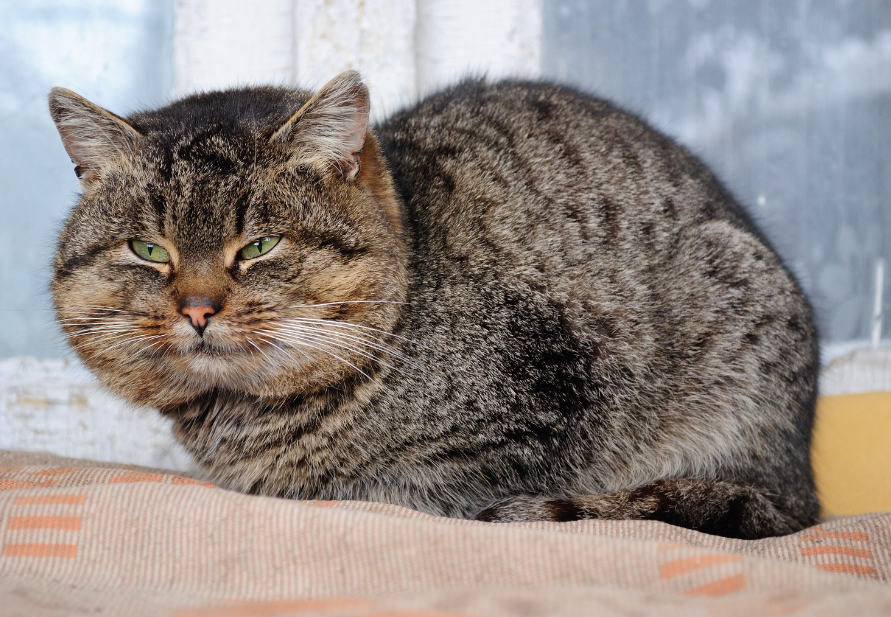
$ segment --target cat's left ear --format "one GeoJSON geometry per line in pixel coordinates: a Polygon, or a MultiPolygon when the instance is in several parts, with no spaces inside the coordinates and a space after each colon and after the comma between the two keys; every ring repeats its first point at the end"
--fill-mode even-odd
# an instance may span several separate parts
{"type": "Polygon", "coordinates": [[[69,157],[75,165],[75,171],[85,189],[101,177],[102,170],[132,151],[141,136],[126,120],[94,104],[71,90],[56,87],[52,89],[49,96],[49,109],[69,157]]]}
{"type": "Polygon", "coordinates": [[[324,174],[333,173],[346,180],[352,180],[358,174],[360,154],[364,145],[370,108],[368,89],[362,82],[359,73],[347,70],[331,80],[296,112],[272,137],[272,141],[292,144],[294,148],[294,159],[296,163],[309,166],[324,174]]]}

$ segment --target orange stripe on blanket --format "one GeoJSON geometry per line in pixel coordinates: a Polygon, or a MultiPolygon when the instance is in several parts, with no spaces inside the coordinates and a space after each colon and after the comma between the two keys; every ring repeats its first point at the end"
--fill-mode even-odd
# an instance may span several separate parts
{"type": "Polygon", "coordinates": [[[110,484],[127,483],[152,482],[163,482],[165,475],[156,473],[136,472],[126,472],[118,476],[113,477],[106,483],[110,484]]]}
{"type": "Polygon", "coordinates": [[[692,546],[688,544],[672,543],[667,543],[665,544],[660,544],[657,549],[659,552],[666,551],[671,551],[681,549],[688,549],[692,546]]]}
{"type": "Polygon", "coordinates": [[[204,486],[210,488],[218,488],[218,486],[210,482],[202,481],[190,478],[179,476],[171,476],[171,484],[178,485],[193,485],[204,486]]]}
{"type": "Polygon", "coordinates": [[[38,482],[18,480],[12,480],[4,478],[0,478],[0,491],[10,491],[37,488],[46,488],[51,487],[55,484],[55,480],[51,479],[43,482],[38,482]]]}
{"type": "Polygon", "coordinates": [[[80,505],[85,503],[85,495],[67,494],[59,495],[42,495],[24,496],[18,497],[14,500],[13,505],[21,506],[26,505],[80,505]]]}
{"type": "Polygon", "coordinates": [[[33,473],[33,475],[44,476],[53,476],[62,475],[73,472],[78,469],[74,467],[59,467],[57,468],[52,468],[42,471],[33,473]]]}
{"type": "Polygon", "coordinates": [[[870,566],[866,566],[855,564],[829,563],[823,564],[816,564],[816,567],[830,572],[856,574],[866,574],[873,575],[877,574],[876,569],[870,566]]]}
{"type": "Polygon", "coordinates": [[[801,552],[803,556],[828,555],[839,555],[857,557],[871,559],[870,550],[853,548],[841,546],[828,545],[824,546],[802,547],[801,552]]]}
{"type": "Polygon", "coordinates": [[[325,508],[332,507],[337,505],[341,502],[337,500],[316,500],[309,503],[308,506],[316,508],[325,508]]]}
{"type": "Polygon", "coordinates": [[[144,482],[153,483],[168,483],[176,485],[198,485],[213,488],[218,488],[213,483],[200,481],[195,479],[179,476],[165,474],[142,472],[126,472],[108,480],[107,484],[132,483],[140,483],[144,482]]]}
{"type": "Polygon", "coordinates": [[[69,544],[4,544],[2,555],[6,557],[47,557],[70,558],[76,557],[77,545],[69,544]]]}
{"type": "Polygon", "coordinates": [[[739,574],[720,579],[714,582],[688,590],[684,595],[691,596],[721,596],[736,592],[742,589],[745,585],[745,574],[739,574]]]}
{"type": "Polygon", "coordinates": [[[292,614],[307,612],[325,612],[334,611],[338,612],[351,609],[372,609],[377,607],[368,600],[347,598],[333,598],[314,600],[282,600],[237,602],[228,606],[213,606],[187,610],[175,613],[175,617],[246,617],[277,616],[285,613],[292,614]]]}
{"type": "Polygon", "coordinates": [[[8,529],[12,530],[35,529],[56,529],[76,531],[80,529],[81,517],[73,516],[12,516],[8,522],[8,529]]]}
{"type": "Polygon", "coordinates": [[[395,609],[389,608],[383,608],[378,612],[370,613],[366,613],[361,617],[466,617],[467,613],[444,613],[440,611],[423,608],[418,609],[404,608],[399,608],[395,609]]]}
{"type": "Polygon", "coordinates": [[[803,542],[827,539],[842,539],[865,542],[869,539],[867,534],[862,532],[829,531],[802,536],[799,538],[803,542]]]}
{"type": "Polygon", "coordinates": [[[290,600],[242,602],[229,606],[215,606],[176,612],[173,617],[276,617],[282,615],[295,615],[307,613],[318,614],[346,614],[367,617],[460,617],[466,613],[446,613],[438,610],[416,609],[387,609],[365,600],[341,599],[332,599],[328,600],[290,600]]]}
{"type": "Polygon", "coordinates": [[[717,565],[739,561],[743,558],[738,555],[722,555],[700,555],[668,562],[661,564],[659,568],[660,578],[664,579],[676,577],[685,573],[717,565]]]}

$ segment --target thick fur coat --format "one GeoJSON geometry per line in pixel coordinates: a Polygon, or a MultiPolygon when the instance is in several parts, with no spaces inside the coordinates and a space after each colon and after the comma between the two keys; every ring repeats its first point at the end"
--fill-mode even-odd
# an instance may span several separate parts
{"type": "Polygon", "coordinates": [[[174,420],[176,435],[219,483],[246,492],[306,499],[363,499],[398,504],[441,515],[497,521],[647,517],[727,536],[751,538],[792,532],[815,522],[819,511],[808,458],[819,362],[809,303],[782,263],[731,196],[702,164],[678,145],[610,104],[565,88],[538,83],[465,81],[369,129],[367,92],[358,75],[348,71],[314,94],[295,90],[258,88],[195,95],[156,111],[120,118],[66,90],[54,89],[49,106],[85,189],[61,236],[52,287],[60,320],[76,351],[107,386],[133,402],[155,406],[174,420]],[[163,247],[168,261],[146,260],[138,246],[163,247]],[[274,248],[247,259],[244,248],[262,238],[274,248]]]}

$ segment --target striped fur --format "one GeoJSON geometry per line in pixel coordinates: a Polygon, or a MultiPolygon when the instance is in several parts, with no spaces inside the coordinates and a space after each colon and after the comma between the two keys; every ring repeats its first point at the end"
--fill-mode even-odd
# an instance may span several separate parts
{"type": "Polygon", "coordinates": [[[733,198],[698,160],[647,125],[606,102],[560,87],[536,83],[466,81],[368,129],[368,93],[355,73],[344,73],[314,95],[299,90],[255,88],[195,95],[161,109],[121,118],[55,90],[50,105],[69,153],[96,173],[61,234],[52,286],[59,318],[75,350],[107,386],[133,402],[155,406],[175,421],[176,435],[218,481],[240,491],[294,498],[371,500],[399,504],[436,514],[498,521],[587,518],[654,518],[722,535],[750,537],[787,533],[815,522],[819,510],[808,459],[816,391],[817,345],[809,305],[793,278],[733,198]],[[222,307],[199,334],[177,308],[196,293],[222,307]],[[170,263],[145,262],[128,249],[133,238],[166,247],[170,263]],[[275,235],[282,239],[266,256],[239,261],[238,250],[258,238],[275,235]]]}

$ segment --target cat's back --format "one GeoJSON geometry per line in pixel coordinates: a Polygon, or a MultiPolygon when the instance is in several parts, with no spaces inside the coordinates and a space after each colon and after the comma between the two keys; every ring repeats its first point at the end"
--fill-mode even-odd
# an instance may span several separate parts
{"type": "MultiPolygon", "coordinates": [[[[778,462],[768,484],[779,487],[783,473],[793,482],[808,482],[797,474],[805,468],[816,388],[817,347],[808,302],[787,269],[732,197],[702,163],[671,140],[607,102],[549,84],[467,81],[391,118],[378,131],[404,205],[413,240],[412,327],[435,342],[440,323],[451,324],[449,344],[476,379],[488,370],[490,350],[501,347],[517,366],[551,366],[555,388],[542,378],[528,390],[565,403],[564,418],[584,408],[589,426],[610,425],[609,437],[597,436],[597,490],[641,483],[652,477],[736,466],[756,444],[794,444],[795,462],[778,462]]],[[[745,482],[763,481],[746,471],[727,471],[745,482]]],[[[508,380],[518,371],[511,369],[491,381],[508,380]]]]}
{"type": "MultiPolygon", "coordinates": [[[[699,160],[668,138],[609,103],[566,88],[536,83],[506,82],[490,85],[471,79],[389,119],[378,130],[413,233],[416,282],[411,294],[420,319],[435,312],[430,324],[448,319],[459,332],[463,324],[513,304],[520,307],[501,322],[515,324],[484,341],[491,346],[508,339],[530,363],[541,362],[542,349],[567,358],[578,348],[589,349],[587,374],[598,406],[611,407],[616,424],[629,405],[636,408],[634,424],[650,413],[654,433],[640,443],[669,443],[675,438],[669,417],[683,417],[707,400],[709,423],[726,437],[771,424],[759,409],[766,395],[789,417],[792,440],[807,440],[816,386],[817,347],[808,302],[788,270],[726,189],[699,160]],[[541,337],[526,336],[542,323],[561,324],[541,337]]],[[[702,447],[687,429],[675,444],[693,453],[702,447]]],[[[630,446],[617,449],[618,462],[630,446]]],[[[472,341],[465,354],[474,354],[472,341]]]]}
{"type": "Polygon", "coordinates": [[[564,87],[536,82],[508,81],[489,85],[482,80],[467,80],[392,117],[378,128],[384,150],[410,211],[420,219],[447,220],[453,231],[461,222],[476,225],[479,218],[509,204],[511,217],[545,215],[564,221],[588,239],[610,244],[640,237],[641,228],[658,244],[683,226],[720,218],[746,231],[758,234],[746,215],[703,164],[677,144],[610,103],[564,87]]]}
{"type": "MultiPolygon", "coordinates": [[[[556,290],[563,281],[576,287],[596,284],[598,301],[623,303],[626,314],[643,313],[656,320],[687,310],[690,302],[739,309],[736,295],[744,286],[753,305],[763,308],[781,290],[788,291],[796,301],[787,310],[808,312],[807,303],[788,271],[731,195],[696,157],[634,116],[605,101],[563,87],[534,82],[502,82],[490,85],[481,80],[468,80],[396,115],[377,129],[402,198],[420,267],[433,261],[441,273],[450,263],[492,270],[494,279],[521,279],[533,287],[556,290]],[[675,304],[661,296],[673,289],[696,296],[675,304]]],[[[731,310],[724,315],[730,322],[740,310],[731,310]]]]}

